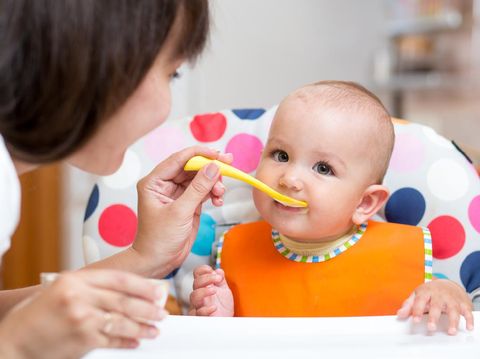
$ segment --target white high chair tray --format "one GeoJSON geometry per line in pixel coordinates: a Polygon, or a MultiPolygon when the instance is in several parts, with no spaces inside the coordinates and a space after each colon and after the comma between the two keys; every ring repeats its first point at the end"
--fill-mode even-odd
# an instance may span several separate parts
{"type": "Polygon", "coordinates": [[[161,334],[157,339],[143,342],[137,350],[95,350],[84,358],[91,359],[124,358],[170,358],[174,359],[227,358],[290,358],[305,355],[326,358],[416,358],[480,358],[480,312],[474,312],[476,327],[473,332],[466,331],[463,319],[457,336],[446,335],[446,317],[441,318],[440,331],[429,335],[426,331],[426,323],[414,324],[410,321],[398,321],[395,316],[371,317],[315,318],[219,318],[176,316],[170,316],[159,324],[161,334]]]}

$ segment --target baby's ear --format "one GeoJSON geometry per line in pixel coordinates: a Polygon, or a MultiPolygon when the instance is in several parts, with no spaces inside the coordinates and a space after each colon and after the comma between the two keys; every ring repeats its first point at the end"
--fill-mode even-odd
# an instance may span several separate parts
{"type": "Polygon", "coordinates": [[[389,195],[389,191],[386,186],[375,184],[369,186],[364,192],[362,198],[355,211],[352,217],[352,221],[357,225],[359,225],[363,223],[377,213],[387,200],[389,195]]]}

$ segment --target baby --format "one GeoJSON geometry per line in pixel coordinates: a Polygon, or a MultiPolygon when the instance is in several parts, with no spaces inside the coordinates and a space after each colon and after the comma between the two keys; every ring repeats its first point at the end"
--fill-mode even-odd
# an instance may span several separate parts
{"type": "Polygon", "coordinates": [[[296,208],[283,205],[257,190],[253,192],[254,203],[264,221],[235,226],[226,233],[219,244],[216,270],[204,265],[194,271],[194,289],[190,298],[192,315],[215,316],[354,316],[398,314],[401,319],[412,315],[416,323],[428,312],[428,330],[435,331],[441,313],[447,313],[449,320],[449,334],[456,334],[460,316],[465,316],[468,330],[473,328],[472,304],[466,292],[459,285],[444,279],[432,279],[431,256],[431,238],[428,229],[400,224],[376,222],[369,219],[386,203],[389,191],[382,183],[393,150],[394,132],[390,116],[378,98],[360,85],[338,81],[324,81],[298,89],[283,100],[276,113],[256,176],[260,180],[280,192],[308,203],[308,208],[296,208]]]}

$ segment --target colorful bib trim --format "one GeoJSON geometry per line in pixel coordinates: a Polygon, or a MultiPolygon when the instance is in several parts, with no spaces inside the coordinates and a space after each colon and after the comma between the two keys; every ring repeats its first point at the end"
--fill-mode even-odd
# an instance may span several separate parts
{"type": "Polygon", "coordinates": [[[367,227],[367,223],[363,223],[352,236],[349,240],[325,254],[323,255],[314,255],[308,256],[304,255],[300,255],[287,248],[281,240],[280,236],[278,231],[272,229],[272,238],[275,247],[279,253],[283,256],[288,259],[296,262],[309,263],[316,263],[326,261],[331,259],[335,257],[344,252],[358,242],[358,241],[362,236],[364,234],[367,227]]]}
{"type": "Polygon", "coordinates": [[[432,243],[431,233],[427,227],[422,227],[423,234],[424,238],[425,258],[425,282],[430,282],[433,278],[433,266],[432,243]]]}

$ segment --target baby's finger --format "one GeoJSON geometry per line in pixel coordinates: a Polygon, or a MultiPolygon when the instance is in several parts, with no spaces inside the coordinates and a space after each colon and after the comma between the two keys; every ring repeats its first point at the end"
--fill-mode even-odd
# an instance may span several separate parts
{"type": "Polygon", "coordinates": [[[442,313],[442,304],[439,302],[433,302],[433,299],[430,304],[429,311],[427,326],[427,329],[432,332],[436,331],[438,322],[442,313]]]}
{"type": "Polygon", "coordinates": [[[223,278],[225,277],[225,273],[224,270],[220,268],[216,268],[215,270],[215,274],[216,273],[223,278]]]}
{"type": "Polygon", "coordinates": [[[205,287],[207,288],[202,288],[194,290],[190,295],[190,304],[195,308],[199,308],[204,306],[205,304],[205,299],[208,297],[212,296],[216,291],[215,287],[205,287]]]}
{"type": "Polygon", "coordinates": [[[221,282],[222,279],[223,278],[216,273],[214,272],[210,274],[205,274],[201,276],[196,277],[193,283],[193,290],[197,289],[207,287],[207,286],[217,284],[221,282]]]}
{"type": "Polygon", "coordinates": [[[466,322],[466,326],[467,330],[472,331],[474,328],[474,319],[473,314],[471,308],[467,308],[467,306],[463,304],[461,304],[461,313],[465,319],[466,322]]]}
{"type": "Polygon", "coordinates": [[[217,306],[216,305],[212,305],[210,306],[206,306],[201,308],[196,311],[196,315],[199,316],[209,316],[217,310],[217,306]]]}
{"type": "Polygon", "coordinates": [[[459,309],[455,304],[455,306],[451,306],[447,308],[448,322],[448,331],[447,331],[449,335],[456,335],[459,322],[460,318],[459,309]]]}
{"type": "Polygon", "coordinates": [[[422,319],[423,315],[427,310],[428,305],[430,300],[430,296],[424,295],[415,295],[414,302],[413,302],[411,314],[415,323],[419,323],[422,319]]]}
{"type": "Polygon", "coordinates": [[[196,278],[205,274],[207,274],[213,272],[213,269],[208,265],[202,265],[194,269],[193,276],[194,274],[194,278],[196,278]]]}
{"type": "Polygon", "coordinates": [[[413,304],[414,303],[415,293],[412,293],[403,303],[401,308],[397,311],[397,314],[398,318],[403,319],[405,319],[409,317],[410,316],[413,304]]]}

